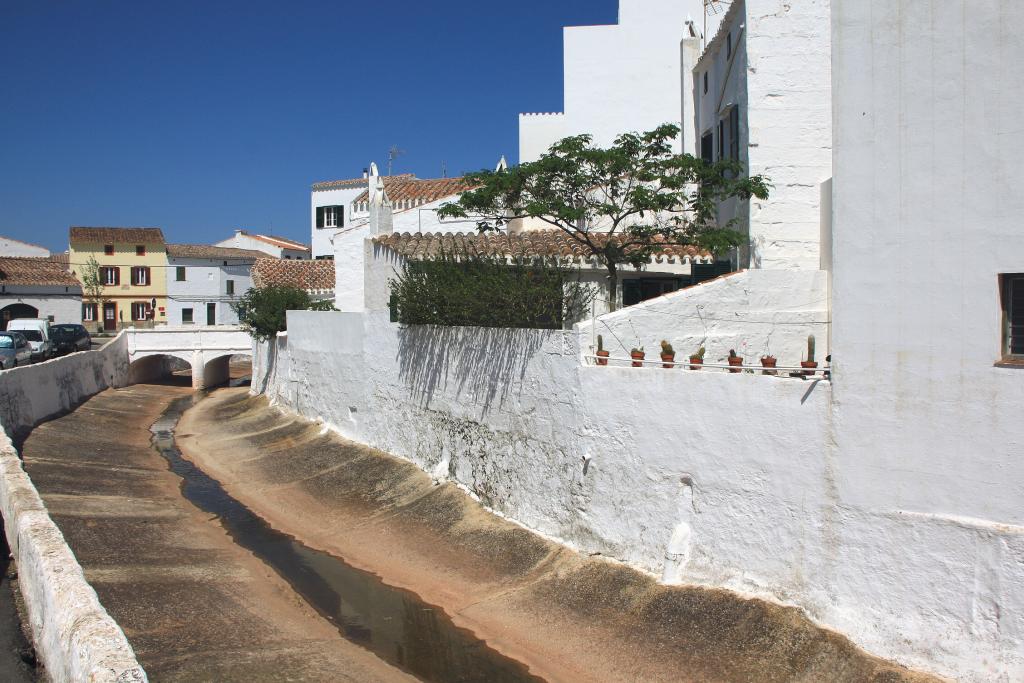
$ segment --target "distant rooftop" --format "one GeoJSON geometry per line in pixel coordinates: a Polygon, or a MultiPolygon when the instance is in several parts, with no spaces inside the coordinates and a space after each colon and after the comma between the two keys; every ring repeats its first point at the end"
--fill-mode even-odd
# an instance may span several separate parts
{"type": "Polygon", "coordinates": [[[267,253],[253,250],[197,244],[167,244],[166,249],[168,257],[189,258],[230,259],[254,260],[267,257],[267,253]]]}
{"type": "MultiPolygon", "coordinates": [[[[366,188],[368,184],[368,178],[364,176],[359,178],[347,179],[314,183],[311,188],[315,191],[337,189],[354,189],[360,187],[366,188]]],[[[408,173],[391,176],[385,178],[402,179],[415,179],[414,174],[408,173]]]]}
{"type": "Polygon", "coordinates": [[[306,244],[278,236],[252,233],[242,230],[238,230],[237,233],[281,248],[296,250],[301,250],[310,251],[310,246],[306,244]]]}
{"type": "Polygon", "coordinates": [[[165,240],[161,228],[133,227],[86,227],[74,226],[69,229],[69,241],[102,244],[125,243],[142,244],[164,244],[165,240]]]}
{"type": "Polygon", "coordinates": [[[259,258],[252,268],[253,284],[258,288],[269,286],[290,286],[313,292],[322,292],[334,290],[335,284],[335,263],[331,260],[287,260],[267,258],[259,258]]]}
{"type": "Polygon", "coordinates": [[[46,257],[0,257],[0,284],[7,285],[50,286],[67,286],[80,287],[79,281],[67,271],[65,265],[46,257]]]}

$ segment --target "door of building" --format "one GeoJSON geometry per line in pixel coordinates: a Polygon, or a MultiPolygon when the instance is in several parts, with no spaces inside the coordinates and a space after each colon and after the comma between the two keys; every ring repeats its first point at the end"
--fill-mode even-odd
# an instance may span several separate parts
{"type": "Polygon", "coordinates": [[[117,305],[113,302],[108,302],[103,304],[103,322],[104,330],[109,331],[114,331],[117,327],[117,305]]]}
{"type": "Polygon", "coordinates": [[[207,325],[212,326],[216,325],[216,303],[207,303],[207,325]]]}

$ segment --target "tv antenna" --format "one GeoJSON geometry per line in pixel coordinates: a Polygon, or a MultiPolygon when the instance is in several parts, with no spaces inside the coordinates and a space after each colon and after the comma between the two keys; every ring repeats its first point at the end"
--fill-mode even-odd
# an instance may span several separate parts
{"type": "Polygon", "coordinates": [[[707,43],[707,20],[708,16],[714,16],[725,12],[732,0],[703,0],[704,11],[703,24],[703,40],[705,47],[707,43]]]}
{"type": "Polygon", "coordinates": [[[442,161],[441,166],[442,174],[442,178],[446,178],[448,177],[447,170],[447,163],[446,161],[442,161]]]}
{"type": "Polygon", "coordinates": [[[397,145],[392,145],[388,153],[388,176],[392,175],[393,166],[393,162],[400,156],[405,154],[405,150],[400,149],[397,145]]]}

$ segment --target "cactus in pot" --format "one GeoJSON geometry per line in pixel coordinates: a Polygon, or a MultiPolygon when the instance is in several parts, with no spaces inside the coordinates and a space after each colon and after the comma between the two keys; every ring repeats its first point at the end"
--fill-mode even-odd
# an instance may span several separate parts
{"type": "Polygon", "coordinates": [[[600,366],[607,366],[608,362],[609,352],[604,349],[602,335],[598,335],[597,340],[596,363],[600,366]]]}
{"type": "Polygon", "coordinates": [[[813,334],[808,336],[807,341],[807,359],[801,362],[801,367],[806,369],[805,375],[810,376],[814,374],[814,371],[818,366],[814,359],[815,358],[816,344],[815,336],[813,334]]]}
{"type": "Polygon", "coordinates": [[[663,368],[670,369],[674,366],[675,351],[671,344],[666,340],[661,340],[661,359],[663,362],[663,368]]]}

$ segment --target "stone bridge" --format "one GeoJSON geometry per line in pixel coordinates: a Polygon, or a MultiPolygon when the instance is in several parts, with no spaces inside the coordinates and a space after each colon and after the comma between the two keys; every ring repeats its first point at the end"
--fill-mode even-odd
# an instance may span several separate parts
{"type": "Polygon", "coordinates": [[[173,360],[182,361],[191,368],[193,387],[198,390],[226,382],[229,378],[229,359],[235,355],[252,356],[252,338],[238,326],[157,327],[152,329],[125,329],[130,367],[130,382],[137,382],[151,380],[180,368],[181,364],[173,360]]]}

